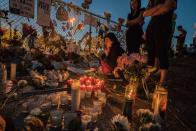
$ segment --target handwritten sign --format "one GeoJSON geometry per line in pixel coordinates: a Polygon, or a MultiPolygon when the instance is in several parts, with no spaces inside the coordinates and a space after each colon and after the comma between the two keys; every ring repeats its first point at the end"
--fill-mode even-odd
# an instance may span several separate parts
{"type": "Polygon", "coordinates": [[[34,18],[34,0],[12,0],[8,1],[10,2],[9,8],[11,13],[16,14],[22,16],[24,16],[30,18],[34,18]]]}
{"type": "Polygon", "coordinates": [[[37,23],[42,26],[50,26],[50,14],[51,4],[51,0],[38,0],[37,11],[37,23]]]}

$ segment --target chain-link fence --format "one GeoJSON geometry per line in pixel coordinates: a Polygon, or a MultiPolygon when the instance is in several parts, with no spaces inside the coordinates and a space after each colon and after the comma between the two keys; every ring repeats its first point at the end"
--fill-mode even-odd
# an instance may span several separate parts
{"type": "MultiPolygon", "coordinates": [[[[56,33],[62,36],[66,39],[71,39],[76,41],[80,46],[84,48],[88,42],[87,38],[92,38],[91,40],[95,39],[101,33],[101,29],[106,28],[105,24],[109,30],[115,32],[121,43],[124,48],[125,46],[125,35],[124,31],[125,29],[120,31],[115,31],[114,28],[118,23],[113,21],[112,20],[109,24],[107,19],[101,16],[88,11],[69,3],[64,3],[66,2],[58,1],[60,2],[56,2],[52,3],[51,12],[51,23],[52,21],[54,28],[55,26],[55,33],[56,33]],[[67,11],[69,19],[69,20],[74,19],[70,25],[70,21],[62,21],[58,20],[57,15],[59,8],[62,8],[62,6],[64,11],[67,11]],[[98,20],[97,25],[93,24],[95,25],[84,24],[84,26],[82,29],[78,29],[78,28],[81,23],[85,23],[85,17],[88,15],[92,16],[93,19],[97,19],[98,20]]],[[[36,6],[37,8],[36,2],[38,1],[35,1],[35,14],[33,19],[17,15],[10,13],[8,13],[8,19],[2,19],[1,17],[1,27],[10,30],[10,39],[13,35],[13,31],[14,29],[18,31],[22,34],[22,24],[26,23],[26,24],[30,25],[35,29],[36,29],[38,35],[42,37],[43,33],[42,26],[37,25],[37,18],[36,11],[37,13],[36,6]]],[[[9,11],[9,0],[0,0],[0,9],[9,11]]]]}

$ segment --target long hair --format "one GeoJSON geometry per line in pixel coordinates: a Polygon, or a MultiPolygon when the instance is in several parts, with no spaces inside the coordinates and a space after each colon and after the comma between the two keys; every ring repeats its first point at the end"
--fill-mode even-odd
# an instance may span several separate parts
{"type": "Polygon", "coordinates": [[[108,38],[112,41],[112,45],[108,54],[109,55],[104,58],[104,60],[105,58],[107,62],[110,67],[113,68],[117,65],[117,58],[123,54],[121,53],[124,53],[123,49],[121,48],[120,43],[116,36],[114,35],[116,34],[109,32],[111,33],[105,34],[107,35],[103,38],[108,38]]]}
{"type": "Polygon", "coordinates": [[[110,32],[106,34],[104,38],[105,40],[105,38],[109,38],[112,42],[112,47],[116,46],[119,47],[120,47],[120,43],[118,39],[117,38],[114,33],[110,32]]]}
{"type": "MultiPolygon", "coordinates": [[[[135,1],[137,1],[138,6],[137,9],[140,9],[141,7],[141,0],[130,0],[130,2],[135,1]]],[[[134,10],[131,6],[131,11],[135,11],[134,10]]]]}

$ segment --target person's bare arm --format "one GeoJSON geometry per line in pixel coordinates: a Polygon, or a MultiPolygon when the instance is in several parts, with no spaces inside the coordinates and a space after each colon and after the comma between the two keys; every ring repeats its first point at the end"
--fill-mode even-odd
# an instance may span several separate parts
{"type": "Polygon", "coordinates": [[[172,9],[176,7],[176,2],[173,0],[166,0],[164,4],[157,5],[157,6],[147,10],[143,13],[143,16],[155,16],[160,15],[166,13],[172,9]]]}

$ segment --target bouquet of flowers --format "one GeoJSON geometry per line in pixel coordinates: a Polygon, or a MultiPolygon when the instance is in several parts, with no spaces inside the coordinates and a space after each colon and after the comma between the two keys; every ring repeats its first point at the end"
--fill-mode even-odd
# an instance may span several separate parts
{"type": "Polygon", "coordinates": [[[153,113],[148,109],[138,109],[136,113],[139,118],[139,120],[142,125],[145,124],[152,122],[153,122],[153,113]]]}
{"type": "Polygon", "coordinates": [[[147,56],[145,55],[141,55],[137,53],[134,53],[130,55],[129,56],[125,55],[120,56],[117,60],[117,64],[118,64],[116,68],[114,69],[113,73],[115,77],[119,77],[118,70],[123,71],[124,76],[126,80],[130,81],[131,80],[139,80],[144,77],[146,72],[146,68],[145,64],[147,61],[147,56]]]}
{"type": "Polygon", "coordinates": [[[161,129],[161,125],[158,123],[154,121],[154,116],[152,112],[148,109],[138,109],[136,113],[139,118],[140,124],[139,131],[160,131],[161,129]]]}

